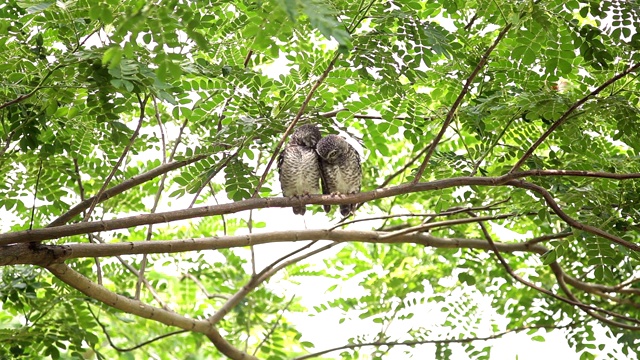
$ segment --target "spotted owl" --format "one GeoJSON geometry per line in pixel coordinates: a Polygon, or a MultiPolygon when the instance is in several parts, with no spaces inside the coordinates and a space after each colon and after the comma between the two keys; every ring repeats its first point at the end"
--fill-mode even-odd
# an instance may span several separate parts
{"type": "MultiPolygon", "coordinates": [[[[320,158],[320,166],[322,178],[322,186],[323,194],[350,194],[360,192],[362,180],[362,172],[359,155],[353,147],[343,138],[337,135],[328,135],[320,140],[316,146],[316,150],[320,158]]],[[[343,216],[347,216],[355,211],[356,204],[347,204],[345,205],[340,205],[340,211],[343,216]]],[[[324,205],[325,212],[329,212],[331,207],[330,205],[324,205]]]]}
{"type": "MultiPolygon", "coordinates": [[[[321,177],[319,160],[316,152],[315,147],[321,137],[319,129],[314,125],[309,124],[298,127],[291,136],[290,142],[282,151],[278,157],[278,162],[279,178],[284,197],[297,197],[312,194],[320,194],[319,182],[321,177]]],[[[294,214],[304,215],[306,207],[303,205],[293,207],[294,214]]]]}

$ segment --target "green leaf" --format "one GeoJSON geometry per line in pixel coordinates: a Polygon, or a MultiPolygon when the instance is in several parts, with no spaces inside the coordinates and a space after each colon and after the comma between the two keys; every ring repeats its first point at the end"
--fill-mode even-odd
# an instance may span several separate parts
{"type": "Polygon", "coordinates": [[[104,53],[102,59],[102,64],[106,65],[109,69],[113,69],[120,65],[122,58],[122,49],[118,47],[109,47],[104,53]]]}

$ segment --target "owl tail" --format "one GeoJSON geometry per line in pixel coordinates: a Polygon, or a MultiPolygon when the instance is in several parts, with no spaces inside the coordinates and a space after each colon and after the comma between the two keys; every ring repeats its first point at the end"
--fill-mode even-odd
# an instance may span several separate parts
{"type": "Polygon", "coordinates": [[[331,209],[331,206],[329,205],[323,205],[323,210],[324,208],[325,213],[329,213],[331,209]]]}
{"type": "Polygon", "coordinates": [[[299,215],[304,215],[306,210],[306,206],[294,206],[293,208],[292,206],[293,212],[294,214],[299,215]]]}
{"type": "Polygon", "coordinates": [[[340,205],[340,212],[342,215],[343,216],[347,216],[355,212],[356,204],[348,204],[346,205],[340,205]]]}

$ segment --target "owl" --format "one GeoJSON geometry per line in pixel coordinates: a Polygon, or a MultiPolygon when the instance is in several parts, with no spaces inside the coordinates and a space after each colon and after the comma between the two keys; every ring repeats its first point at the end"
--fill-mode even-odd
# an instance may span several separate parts
{"type": "Polygon", "coordinates": [[[316,145],[321,138],[321,134],[317,126],[310,124],[306,124],[301,126],[300,126],[295,130],[291,136],[290,143],[291,144],[308,147],[315,150],[316,145]]]}
{"type": "MultiPolygon", "coordinates": [[[[292,135],[289,143],[282,151],[279,155],[277,164],[279,172],[279,178],[284,197],[297,197],[312,194],[320,194],[319,182],[321,177],[319,159],[315,147],[321,137],[319,129],[314,125],[302,125],[296,129],[292,135]]],[[[293,207],[294,214],[304,215],[306,207],[303,205],[293,207]]]]}
{"type": "MultiPolygon", "coordinates": [[[[337,135],[328,135],[320,140],[316,146],[316,150],[320,158],[320,166],[322,178],[322,186],[323,194],[351,194],[360,192],[362,180],[362,172],[359,155],[353,147],[343,138],[337,135]]],[[[346,205],[340,205],[340,212],[343,216],[347,216],[355,211],[356,204],[348,204],[346,205]]],[[[324,205],[325,212],[329,212],[331,207],[330,205],[324,205]]]]}

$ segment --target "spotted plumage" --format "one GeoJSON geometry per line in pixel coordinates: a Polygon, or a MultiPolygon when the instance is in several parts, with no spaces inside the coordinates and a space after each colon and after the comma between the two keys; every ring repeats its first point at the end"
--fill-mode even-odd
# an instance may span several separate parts
{"type": "MultiPolygon", "coordinates": [[[[296,129],[292,135],[289,143],[278,156],[278,163],[279,177],[284,197],[297,197],[312,194],[320,194],[319,182],[321,177],[318,156],[314,148],[321,137],[319,129],[314,125],[302,125],[296,129]]],[[[306,208],[304,205],[292,207],[294,214],[304,215],[306,208]]]]}
{"type": "MultiPolygon", "coordinates": [[[[316,146],[316,150],[320,158],[320,168],[322,176],[322,186],[323,194],[351,194],[360,192],[362,180],[362,171],[360,163],[360,158],[356,150],[343,138],[337,135],[328,135],[320,140],[316,146]]],[[[345,205],[340,205],[340,211],[343,216],[347,216],[355,211],[356,204],[347,204],[345,205]]],[[[331,207],[330,205],[324,205],[325,212],[329,212],[331,207]]]]}

